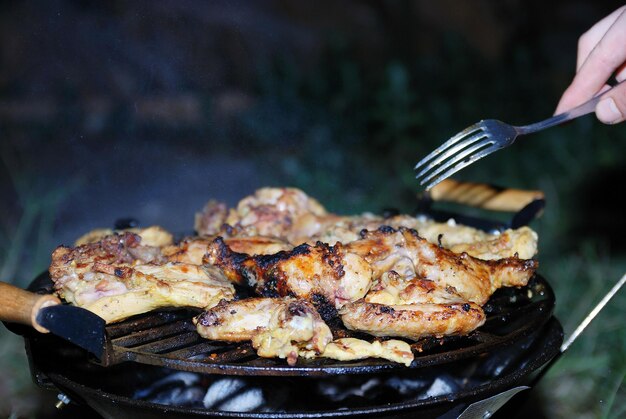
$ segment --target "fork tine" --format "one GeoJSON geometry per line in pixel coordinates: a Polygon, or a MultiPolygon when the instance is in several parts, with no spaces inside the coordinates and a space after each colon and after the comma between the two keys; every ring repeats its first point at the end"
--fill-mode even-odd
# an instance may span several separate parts
{"type": "MultiPolygon", "coordinates": [[[[428,172],[441,164],[445,167],[444,161],[452,156],[457,159],[456,153],[478,142],[489,135],[487,132],[481,130],[476,134],[459,142],[442,153],[441,153],[417,174],[415,178],[421,178],[428,172]]],[[[460,152],[459,158],[463,157],[469,153],[460,152]]],[[[442,170],[439,170],[434,173],[430,173],[429,177],[440,172],[442,170]]],[[[469,149],[473,150],[475,149],[471,148],[469,149]]]]}
{"type": "MultiPolygon", "coordinates": [[[[494,139],[487,137],[487,133],[483,133],[484,135],[478,138],[477,142],[470,144],[470,147],[465,148],[456,154],[453,154],[451,159],[445,162],[442,161],[440,167],[434,167],[434,165],[428,165],[433,166],[434,170],[422,179],[422,183],[428,183],[432,179],[445,170],[470,156],[475,152],[484,148],[487,146],[494,144],[494,139]]],[[[478,133],[475,137],[479,137],[478,133]]],[[[465,144],[463,144],[464,148],[465,144]]]]}
{"type": "Polygon", "coordinates": [[[458,133],[425,157],[416,164],[414,170],[416,170],[421,166],[425,164],[444,150],[452,146],[466,137],[472,134],[481,129],[479,122],[469,127],[458,133]]]}
{"type": "MultiPolygon", "coordinates": [[[[468,160],[462,162],[456,166],[452,167],[427,185],[426,185],[425,189],[428,190],[443,180],[460,170],[478,160],[498,150],[500,148],[496,146],[492,146],[482,150],[468,159],[468,160]]],[[[426,182],[420,182],[421,186],[426,182]]]]}

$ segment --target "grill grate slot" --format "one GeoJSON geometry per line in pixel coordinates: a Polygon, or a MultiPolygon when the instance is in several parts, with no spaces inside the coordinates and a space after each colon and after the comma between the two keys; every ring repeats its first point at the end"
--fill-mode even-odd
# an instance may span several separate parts
{"type": "Polygon", "coordinates": [[[247,344],[243,344],[234,348],[227,348],[221,352],[215,351],[210,353],[207,353],[205,357],[197,361],[210,364],[219,364],[233,362],[239,363],[248,361],[249,360],[259,359],[251,345],[247,344]]]}
{"type": "Polygon", "coordinates": [[[133,334],[139,331],[145,330],[160,326],[180,320],[187,320],[194,316],[197,312],[186,310],[167,310],[148,313],[131,318],[119,323],[111,324],[106,327],[108,337],[112,339],[133,334]]]}
{"type": "Polygon", "coordinates": [[[156,327],[139,331],[123,336],[112,339],[111,341],[113,345],[123,347],[133,347],[170,337],[170,336],[192,331],[195,333],[195,328],[188,318],[185,320],[180,320],[173,323],[162,324],[156,327]]]}
{"type": "Polygon", "coordinates": [[[153,341],[152,342],[129,348],[131,350],[137,352],[141,352],[155,354],[159,354],[172,351],[188,345],[197,342],[201,339],[195,331],[191,331],[153,341]]]}
{"type": "Polygon", "coordinates": [[[208,341],[204,341],[179,349],[170,352],[166,355],[171,358],[184,359],[190,359],[202,357],[212,354],[222,352],[226,349],[230,349],[216,346],[215,342],[208,341]]]}
{"type": "Polygon", "coordinates": [[[487,343],[498,342],[502,341],[502,337],[483,331],[479,331],[481,332],[476,332],[473,337],[474,340],[479,343],[487,343]]]}

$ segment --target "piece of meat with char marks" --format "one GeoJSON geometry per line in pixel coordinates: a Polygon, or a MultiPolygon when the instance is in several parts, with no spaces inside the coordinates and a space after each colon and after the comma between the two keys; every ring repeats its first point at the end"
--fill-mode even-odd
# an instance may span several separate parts
{"type": "Polygon", "coordinates": [[[120,265],[136,263],[160,263],[164,261],[159,247],[141,245],[142,238],[137,234],[128,232],[120,234],[115,233],[104,237],[98,241],[74,247],[59,246],[53,252],[49,269],[51,277],[54,281],[69,273],[80,275],[91,270],[94,262],[120,265]]]}
{"type": "Polygon", "coordinates": [[[377,336],[387,336],[402,337],[414,340],[427,336],[438,336],[467,334],[484,323],[485,315],[481,307],[463,298],[454,287],[441,285],[434,281],[416,277],[408,278],[402,277],[394,271],[389,271],[376,280],[364,299],[346,305],[339,313],[344,325],[349,329],[377,336]]]}
{"type": "Polygon", "coordinates": [[[384,273],[393,270],[405,278],[416,277],[431,280],[444,287],[451,286],[464,298],[479,305],[483,305],[495,290],[503,286],[524,286],[533,275],[538,265],[537,261],[529,259],[521,259],[514,257],[496,260],[483,260],[472,257],[465,253],[456,253],[429,242],[419,236],[415,230],[400,227],[398,230],[384,226],[375,231],[362,231],[362,239],[346,244],[345,250],[360,256],[370,264],[377,279],[384,273]]]}
{"type": "Polygon", "coordinates": [[[199,334],[206,339],[234,342],[250,340],[260,357],[273,357],[286,358],[290,366],[295,364],[300,350],[312,351],[317,354],[323,353],[326,346],[332,339],[332,333],[311,304],[304,300],[291,298],[249,298],[244,300],[234,301],[223,301],[211,309],[206,311],[194,319],[199,334]]]}
{"type": "Polygon", "coordinates": [[[196,215],[196,230],[199,235],[214,235],[243,237],[256,236],[269,236],[285,239],[292,243],[299,244],[303,241],[293,240],[303,235],[308,236],[315,233],[319,230],[318,221],[327,215],[325,210],[318,201],[296,188],[271,188],[267,187],[258,189],[255,193],[242,199],[235,208],[227,209],[225,205],[211,200],[201,212],[196,215]]]}
{"type": "Polygon", "coordinates": [[[345,244],[359,239],[359,232],[363,230],[373,231],[384,225],[390,226],[396,229],[403,227],[417,230],[426,240],[459,253],[464,252],[481,259],[498,259],[512,257],[516,255],[524,259],[531,259],[537,252],[537,234],[529,228],[509,229],[503,232],[487,232],[457,224],[453,218],[443,223],[434,221],[422,216],[412,216],[401,214],[385,217],[369,213],[347,216],[329,213],[317,201],[298,189],[292,188],[260,188],[253,194],[242,199],[235,208],[228,209],[225,204],[214,201],[210,201],[201,212],[196,215],[196,230],[199,235],[230,237],[252,237],[256,236],[275,237],[295,245],[306,243],[313,245],[318,241],[330,244],[340,242],[345,244]]]}
{"type": "Polygon", "coordinates": [[[270,255],[262,255],[252,256],[232,251],[222,239],[218,238],[211,244],[204,260],[206,264],[220,268],[231,281],[237,284],[246,284],[254,288],[258,295],[269,297],[283,297],[288,296],[306,299],[318,306],[326,304],[338,309],[348,302],[357,300],[365,295],[371,284],[372,272],[368,263],[359,256],[353,253],[346,252],[341,244],[331,246],[320,242],[313,246],[306,244],[298,246],[289,251],[283,251],[270,255]]]}
{"type": "MultiPolygon", "coordinates": [[[[198,265],[202,265],[204,255],[207,253],[209,245],[216,239],[216,236],[205,236],[203,237],[187,237],[175,245],[166,246],[162,250],[163,255],[168,261],[188,263],[198,265]]],[[[272,254],[285,250],[291,250],[293,246],[279,239],[269,237],[255,236],[249,237],[235,237],[223,238],[226,245],[233,251],[239,253],[244,253],[249,255],[272,254]]]]}
{"type": "Polygon", "coordinates": [[[109,323],[121,320],[131,316],[164,307],[190,307],[205,308],[217,304],[221,299],[234,299],[234,287],[217,268],[165,261],[158,247],[146,246],[141,245],[141,237],[132,233],[107,235],[99,241],[71,248],[61,246],[54,251],[49,271],[56,293],[67,302],[94,312],[109,323]]]}
{"type": "Polygon", "coordinates": [[[423,337],[430,336],[462,335],[470,332],[481,326],[485,320],[485,315],[482,309],[474,303],[464,302],[445,304],[422,303],[390,306],[360,300],[346,305],[339,311],[342,321],[348,329],[360,331],[376,336],[386,336],[401,337],[413,340],[417,340],[423,337]]]}

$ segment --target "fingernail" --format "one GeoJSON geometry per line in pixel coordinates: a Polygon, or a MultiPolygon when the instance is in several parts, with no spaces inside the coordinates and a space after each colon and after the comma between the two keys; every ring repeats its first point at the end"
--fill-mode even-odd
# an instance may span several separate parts
{"type": "Polygon", "coordinates": [[[613,99],[609,97],[601,100],[598,104],[596,108],[596,114],[599,120],[607,124],[614,124],[622,121],[624,118],[613,99]]]}

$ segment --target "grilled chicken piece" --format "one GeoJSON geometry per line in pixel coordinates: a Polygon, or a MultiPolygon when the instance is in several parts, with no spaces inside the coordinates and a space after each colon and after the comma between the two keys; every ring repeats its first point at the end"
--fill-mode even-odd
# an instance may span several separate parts
{"type": "Polygon", "coordinates": [[[343,323],[348,329],[362,331],[375,336],[393,336],[416,340],[428,336],[462,335],[471,332],[484,323],[485,315],[481,307],[473,303],[463,302],[447,304],[419,303],[392,306],[368,302],[361,300],[356,302],[346,304],[339,312],[343,323]]]}
{"type": "Polygon", "coordinates": [[[72,304],[89,310],[100,316],[108,323],[119,321],[132,316],[165,307],[190,307],[205,308],[214,306],[221,300],[234,298],[234,288],[217,269],[210,271],[195,265],[169,263],[162,265],[154,265],[150,264],[129,266],[111,265],[95,263],[90,271],[80,274],[71,274],[60,277],[55,282],[55,288],[60,297],[72,304]]]}
{"type": "Polygon", "coordinates": [[[263,188],[240,201],[236,208],[228,210],[225,205],[211,200],[200,214],[196,214],[196,229],[199,234],[244,237],[260,235],[279,238],[295,245],[306,243],[313,245],[318,241],[330,244],[340,242],[345,244],[360,239],[360,231],[365,230],[373,231],[384,225],[397,229],[404,227],[417,230],[421,236],[430,242],[452,250],[458,253],[465,252],[471,256],[483,259],[498,259],[516,256],[523,259],[531,259],[537,252],[537,234],[527,227],[503,232],[489,233],[470,227],[456,224],[452,219],[445,223],[435,222],[425,217],[414,217],[406,215],[383,217],[367,213],[356,216],[341,216],[329,213],[315,200],[309,197],[302,191],[292,188],[263,188]]]}
{"type": "Polygon", "coordinates": [[[252,195],[241,200],[236,207],[227,212],[222,204],[212,201],[207,204],[201,213],[197,214],[195,227],[198,235],[224,235],[225,231],[230,230],[236,236],[268,236],[281,238],[293,243],[294,233],[306,234],[305,228],[311,228],[308,221],[327,215],[326,211],[318,201],[296,188],[260,188],[252,195]],[[225,230],[224,225],[229,226],[225,230]]]}
{"type": "Polygon", "coordinates": [[[195,218],[194,229],[199,236],[211,236],[222,232],[222,228],[226,222],[229,210],[226,204],[215,200],[210,200],[200,212],[195,214],[195,218]]]}
{"type": "Polygon", "coordinates": [[[165,263],[158,247],[141,246],[141,238],[132,232],[107,236],[98,242],[71,248],[61,246],[53,252],[50,273],[57,294],[70,303],[87,309],[97,314],[110,323],[138,314],[164,307],[179,307],[183,306],[204,308],[213,306],[221,300],[234,298],[234,288],[217,268],[178,263],[165,263]]]}
{"type": "Polygon", "coordinates": [[[530,259],[536,255],[537,251],[537,233],[532,230],[528,227],[522,227],[518,229],[508,229],[500,234],[487,236],[484,240],[462,242],[447,246],[443,246],[456,253],[466,253],[473,257],[485,260],[495,260],[513,257],[517,257],[521,259],[530,259]]]}
{"type": "Polygon", "coordinates": [[[74,245],[79,246],[86,244],[98,242],[106,237],[114,234],[133,233],[138,235],[141,239],[142,245],[146,246],[161,247],[173,244],[173,235],[161,227],[157,226],[152,226],[145,228],[133,228],[122,230],[100,229],[93,230],[85,234],[78,239],[76,241],[74,245]]]}
{"type": "Polygon", "coordinates": [[[105,237],[98,241],[74,247],[59,246],[53,253],[50,268],[50,274],[53,281],[65,275],[74,274],[80,275],[91,270],[93,263],[126,265],[140,263],[160,263],[165,262],[159,247],[143,245],[141,236],[135,233],[125,232],[121,234],[115,233],[105,237]]]}
{"type": "Polygon", "coordinates": [[[360,331],[377,336],[397,336],[415,340],[427,336],[438,336],[467,334],[484,323],[485,315],[481,307],[464,299],[454,287],[441,285],[434,281],[414,277],[406,279],[393,270],[384,274],[376,281],[364,299],[346,305],[339,313],[344,324],[348,329],[360,331]]]}
{"type": "MultiPolygon", "coordinates": [[[[162,249],[162,252],[167,261],[188,263],[198,265],[203,264],[203,257],[207,252],[209,244],[215,240],[217,236],[207,236],[203,237],[192,237],[186,238],[176,245],[167,246],[162,249]]],[[[256,255],[273,254],[281,251],[293,249],[293,246],[279,239],[267,237],[255,236],[251,237],[235,237],[223,239],[227,246],[235,252],[251,255],[256,255]]]]}
{"type": "Polygon", "coordinates": [[[537,254],[537,244],[538,238],[536,232],[527,227],[522,227],[518,229],[508,229],[503,232],[488,233],[471,227],[457,224],[452,219],[445,223],[436,222],[424,217],[413,217],[406,215],[399,215],[387,218],[380,217],[369,214],[359,216],[343,217],[332,219],[328,219],[326,223],[317,223],[323,228],[317,233],[304,240],[310,243],[318,240],[329,243],[341,242],[347,243],[360,239],[360,232],[364,230],[374,231],[383,226],[388,226],[395,229],[405,228],[417,230],[419,235],[426,240],[457,253],[467,253],[471,256],[482,259],[489,260],[508,258],[515,256],[524,259],[530,259],[537,254]]]}
{"type": "Polygon", "coordinates": [[[340,338],[329,343],[321,354],[316,354],[311,351],[300,351],[300,356],[307,358],[315,358],[320,357],[344,361],[349,361],[370,358],[381,358],[400,363],[409,366],[415,358],[408,343],[400,340],[387,340],[382,342],[377,340],[370,342],[364,340],[352,338],[340,338]]]}
{"type": "Polygon", "coordinates": [[[300,350],[319,354],[323,353],[326,346],[332,339],[332,333],[311,304],[304,300],[291,298],[250,298],[245,300],[235,301],[223,301],[211,309],[206,311],[194,319],[199,334],[206,339],[236,342],[250,340],[260,357],[273,357],[286,358],[289,365],[295,365],[300,350]]]}
{"type": "Polygon", "coordinates": [[[477,259],[465,254],[457,254],[433,244],[418,236],[416,231],[402,227],[398,230],[386,226],[374,232],[363,232],[363,239],[347,244],[346,250],[360,255],[370,263],[373,268],[376,279],[365,298],[345,305],[338,313],[347,328],[368,333],[377,336],[393,336],[416,340],[426,336],[460,335],[470,333],[485,322],[485,314],[480,306],[485,303],[494,291],[501,286],[518,286],[525,285],[536,269],[536,261],[513,258],[491,261],[477,259]]]}
{"type": "Polygon", "coordinates": [[[363,300],[367,302],[381,304],[390,306],[397,305],[404,305],[418,303],[431,303],[438,304],[461,303],[468,302],[457,291],[454,287],[448,286],[442,286],[434,281],[415,277],[405,278],[394,271],[390,271],[385,273],[373,283],[372,287],[363,300]]]}
{"type": "Polygon", "coordinates": [[[290,251],[282,251],[272,255],[264,255],[250,256],[232,251],[220,237],[209,246],[209,250],[205,258],[205,263],[220,268],[232,282],[253,286],[258,294],[266,297],[293,296],[313,302],[326,320],[334,314],[333,308],[339,308],[348,302],[357,300],[363,297],[370,287],[372,272],[368,263],[357,254],[345,252],[342,244],[332,246],[322,243],[311,246],[307,244],[300,245],[290,251]],[[326,313],[330,308],[332,315],[326,313]]]}
{"type": "Polygon", "coordinates": [[[416,231],[402,227],[398,230],[388,227],[382,227],[374,232],[363,231],[361,240],[352,242],[345,246],[346,251],[361,256],[372,266],[375,278],[380,277],[384,272],[394,271],[404,278],[414,277],[431,280],[443,288],[453,287],[460,296],[469,301],[482,306],[496,290],[503,286],[525,286],[539,265],[533,260],[525,260],[515,257],[497,260],[483,260],[472,257],[465,253],[458,254],[433,244],[418,236],[416,231]]]}

